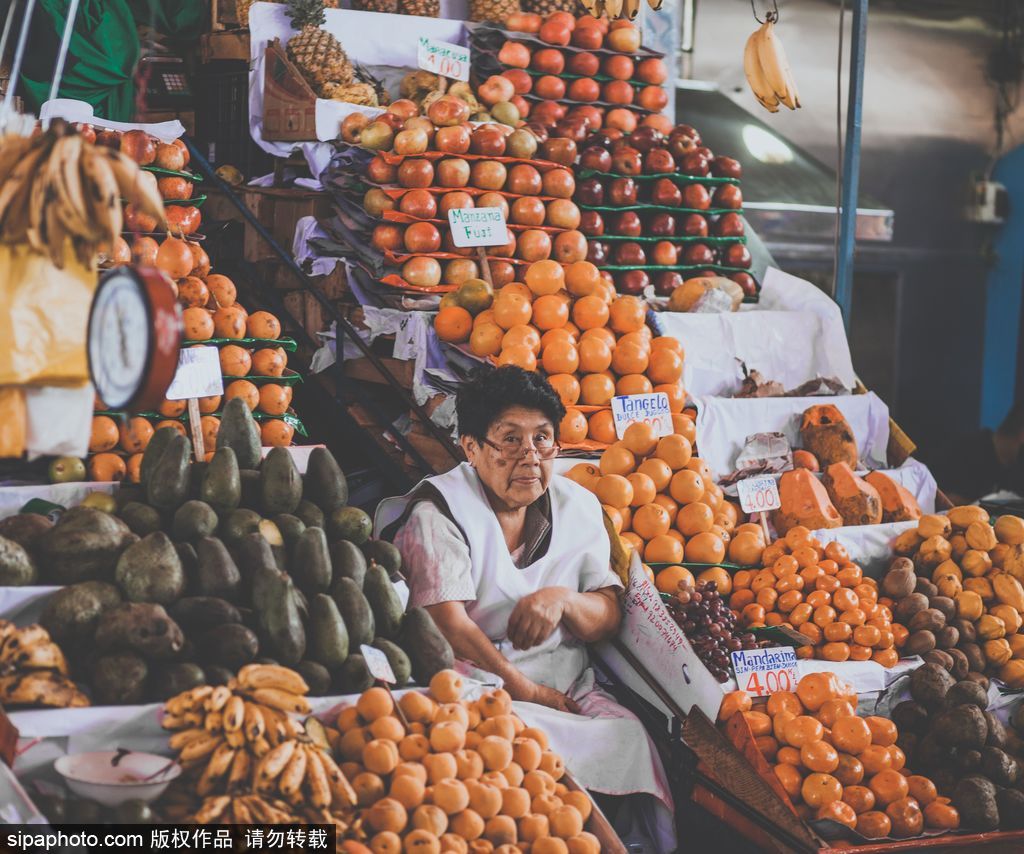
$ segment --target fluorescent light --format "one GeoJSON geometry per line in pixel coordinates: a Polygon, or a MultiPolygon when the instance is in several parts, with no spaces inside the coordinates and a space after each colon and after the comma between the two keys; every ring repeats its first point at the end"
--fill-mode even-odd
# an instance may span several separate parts
{"type": "Polygon", "coordinates": [[[781,164],[791,162],[794,157],[792,149],[780,138],[759,126],[748,124],[743,127],[742,138],[750,154],[759,161],[768,164],[781,164]]]}

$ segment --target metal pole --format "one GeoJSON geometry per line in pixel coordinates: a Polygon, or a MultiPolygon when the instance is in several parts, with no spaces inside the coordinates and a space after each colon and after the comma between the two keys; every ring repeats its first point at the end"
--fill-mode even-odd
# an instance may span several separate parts
{"type": "Polygon", "coordinates": [[[835,300],[840,307],[846,328],[850,328],[852,299],[853,273],[860,160],[863,98],[868,9],[868,0],[853,0],[847,113],[840,216],[840,244],[836,282],[835,300]]]}

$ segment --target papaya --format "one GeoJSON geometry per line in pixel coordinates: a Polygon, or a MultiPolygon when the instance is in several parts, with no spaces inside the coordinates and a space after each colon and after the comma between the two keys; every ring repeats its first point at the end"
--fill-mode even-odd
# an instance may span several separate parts
{"type": "Polygon", "coordinates": [[[235,453],[230,447],[218,447],[206,468],[200,490],[200,497],[220,515],[237,508],[241,501],[241,488],[240,471],[235,453]]]}
{"type": "Polygon", "coordinates": [[[900,522],[917,520],[923,515],[916,498],[907,489],[884,473],[880,471],[871,471],[864,479],[876,489],[880,496],[882,503],[883,511],[882,522],[900,522]]]}
{"type": "Polygon", "coordinates": [[[311,593],[325,593],[331,588],[332,574],[332,565],[325,533],[320,528],[306,528],[295,542],[290,563],[291,567],[291,574],[300,590],[311,593]]]}
{"type": "Polygon", "coordinates": [[[361,591],[363,587],[367,568],[367,559],[356,545],[346,540],[340,540],[330,545],[330,554],[333,571],[333,576],[336,580],[343,577],[350,578],[361,591]]]}
{"type": "Polygon", "coordinates": [[[384,569],[375,563],[371,563],[367,570],[363,588],[363,592],[373,612],[377,634],[387,639],[395,639],[398,635],[403,619],[403,608],[397,592],[384,569]]]}
{"type": "Polygon", "coordinates": [[[288,449],[284,447],[273,447],[260,467],[261,503],[262,512],[268,516],[293,513],[302,497],[303,480],[288,449]]]}
{"type": "Polygon", "coordinates": [[[454,653],[448,641],[437,627],[429,613],[423,608],[416,607],[409,610],[402,620],[400,644],[410,658],[412,674],[418,684],[426,686],[437,672],[454,667],[454,653]]]}
{"type": "Polygon", "coordinates": [[[388,660],[396,679],[394,687],[401,688],[409,682],[412,674],[412,666],[409,656],[396,644],[384,638],[377,638],[373,640],[372,646],[384,653],[388,660]]]}
{"type": "Polygon", "coordinates": [[[853,526],[879,524],[882,518],[882,502],[877,490],[854,473],[853,469],[845,461],[828,465],[822,480],[823,484],[833,504],[842,517],[844,525],[853,526]]]}
{"type": "Polygon", "coordinates": [[[362,644],[372,644],[375,634],[375,626],[372,608],[360,588],[351,578],[341,577],[333,584],[330,594],[337,606],[347,626],[352,647],[356,649],[362,644]]]}
{"type": "Polygon", "coordinates": [[[206,537],[212,536],[217,530],[219,522],[217,515],[211,506],[204,501],[196,500],[185,501],[175,512],[172,525],[172,531],[175,541],[193,541],[206,537]]]}
{"type": "Polygon", "coordinates": [[[784,473],[779,481],[780,509],[773,511],[772,517],[773,525],[781,537],[792,527],[802,525],[812,530],[841,527],[843,519],[831,502],[825,488],[808,469],[795,469],[784,473]]]}
{"type": "Polygon", "coordinates": [[[217,434],[217,448],[230,448],[234,451],[239,469],[256,469],[260,467],[261,452],[260,432],[243,397],[239,396],[228,401],[223,410],[219,430],[217,434]]]}
{"type": "Polygon", "coordinates": [[[152,506],[163,511],[174,511],[186,500],[189,488],[190,472],[191,442],[184,436],[176,434],[169,441],[163,453],[154,466],[147,484],[147,502],[152,506]]]}
{"type": "Polygon", "coordinates": [[[309,619],[307,627],[307,642],[306,656],[311,660],[321,664],[331,672],[340,667],[348,656],[350,640],[346,625],[334,600],[325,594],[319,593],[311,598],[309,604],[309,619]]]}
{"type": "Polygon", "coordinates": [[[822,404],[809,407],[803,414],[800,429],[802,447],[815,456],[823,468],[838,462],[845,462],[852,468],[856,469],[859,456],[857,445],[852,431],[842,412],[834,404],[822,404]]]}
{"type": "Polygon", "coordinates": [[[303,483],[303,498],[311,502],[326,514],[346,505],[350,496],[346,478],[334,457],[326,447],[316,447],[310,454],[303,483]]]}

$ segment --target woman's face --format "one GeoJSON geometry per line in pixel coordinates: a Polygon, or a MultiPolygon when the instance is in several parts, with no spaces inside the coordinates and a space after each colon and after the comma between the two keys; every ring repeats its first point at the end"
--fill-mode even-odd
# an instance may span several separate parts
{"type": "Polygon", "coordinates": [[[538,499],[548,487],[553,469],[553,459],[541,460],[533,448],[555,442],[555,427],[547,417],[537,410],[514,406],[502,411],[489,428],[485,442],[466,436],[462,437],[461,442],[469,462],[473,465],[485,486],[501,506],[494,508],[513,510],[528,506],[538,499]],[[502,448],[511,452],[518,448],[529,448],[529,453],[520,452],[515,460],[505,459],[502,448]]]}

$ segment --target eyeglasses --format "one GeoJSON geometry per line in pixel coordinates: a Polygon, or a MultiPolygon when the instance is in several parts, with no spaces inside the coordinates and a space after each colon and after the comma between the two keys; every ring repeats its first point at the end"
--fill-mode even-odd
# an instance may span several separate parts
{"type": "Polygon", "coordinates": [[[519,436],[511,435],[502,439],[500,443],[483,437],[482,442],[497,451],[503,459],[509,462],[516,462],[527,457],[530,452],[535,452],[540,460],[547,460],[555,457],[561,448],[554,437],[543,436],[537,437],[529,445],[519,436]]]}

